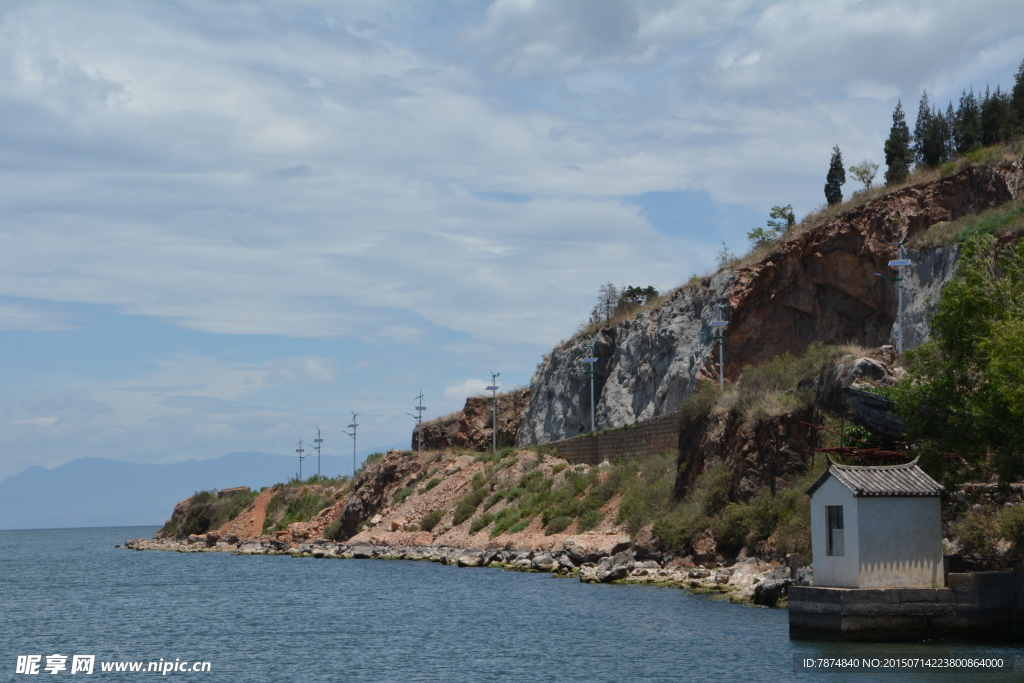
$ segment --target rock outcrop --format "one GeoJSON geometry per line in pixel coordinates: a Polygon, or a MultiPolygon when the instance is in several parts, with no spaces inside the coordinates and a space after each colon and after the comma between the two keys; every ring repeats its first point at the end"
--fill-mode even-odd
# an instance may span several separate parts
{"type": "MultiPolygon", "coordinates": [[[[942,179],[897,190],[849,210],[782,243],[757,263],[713,276],[677,290],[656,309],[641,311],[635,318],[576,339],[553,351],[534,374],[530,385],[532,398],[517,442],[522,445],[560,440],[590,431],[590,387],[579,361],[592,355],[598,359],[594,381],[596,428],[611,428],[677,410],[681,400],[695,391],[699,377],[717,378],[718,363],[707,323],[718,318],[720,304],[730,323],[725,332],[725,377],[734,377],[747,365],[755,365],[786,352],[799,356],[811,342],[858,344],[872,348],[891,342],[898,300],[893,285],[874,273],[889,273],[888,262],[897,256],[893,243],[916,235],[934,225],[992,208],[1022,195],[1024,165],[1020,162],[996,167],[975,166],[942,179]]],[[[908,304],[905,317],[905,339],[908,349],[927,337],[927,302],[953,272],[955,248],[938,253],[911,255],[919,266],[904,271],[908,304]]]]}
{"type": "MultiPolygon", "coordinates": [[[[423,448],[427,450],[440,450],[448,448],[457,448],[482,452],[491,449],[494,422],[493,405],[490,398],[483,396],[468,397],[463,410],[423,424],[423,448]]],[[[497,395],[497,440],[499,447],[516,444],[530,398],[530,391],[525,387],[497,395]]],[[[414,429],[412,436],[412,449],[417,449],[418,435],[414,429]]]]}
{"type": "MultiPolygon", "coordinates": [[[[912,267],[902,269],[903,303],[902,329],[904,350],[915,348],[928,340],[930,333],[928,319],[939,297],[942,288],[955,274],[959,253],[959,246],[955,243],[947,246],[908,250],[907,256],[913,263],[912,267]]],[[[898,328],[894,323],[889,343],[893,346],[897,346],[898,328]]]]}

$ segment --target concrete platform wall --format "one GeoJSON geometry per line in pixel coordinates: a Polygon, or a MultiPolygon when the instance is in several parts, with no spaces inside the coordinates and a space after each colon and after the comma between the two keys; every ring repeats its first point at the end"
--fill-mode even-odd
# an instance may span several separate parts
{"type": "Polygon", "coordinates": [[[948,588],[915,588],[859,589],[793,586],[789,590],[790,637],[817,640],[907,641],[941,637],[977,638],[1024,641],[1024,568],[1019,567],[1011,571],[948,574],[948,588]]]}

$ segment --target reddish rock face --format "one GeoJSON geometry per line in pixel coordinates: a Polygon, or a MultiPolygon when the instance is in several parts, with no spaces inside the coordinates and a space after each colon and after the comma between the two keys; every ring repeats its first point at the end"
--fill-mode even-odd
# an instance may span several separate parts
{"type": "MultiPolygon", "coordinates": [[[[450,448],[458,448],[483,452],[491,449],[493,428],[492,402],[484,396],[468,397],[463,411],[446,416],[422,425],[423,433],[422,449],[427,450],[442,450],[450,448]]],[[[529,403],[530,389],[523,388],[497,396],[498,404],[498,443],[510,446],[516,444],[525,411],[529,403]]],[[[415,429],[412,435],[412,449],[417,450],[418,438],[415,429]]]]}
{"type": "Polygon", "coordinates": [[[871,348],[888,342],[896,308],[895,288],[874,273],[889,273],[888,262],[896,256],[896,247],[891,244],[941,223],[1003,204],[1020,194],[1022,170],[1020,163],[999,167],[974,167],[935,182],[905,188],[856,207],[784,244],[759,263],[737,271],[738,279],[729,297],[732,321],[726,336],[726,376],[733,377],[746,365],[757,364],[787,351],[799,356],[812,341],[828,344],[854,342],[871,348]]]}

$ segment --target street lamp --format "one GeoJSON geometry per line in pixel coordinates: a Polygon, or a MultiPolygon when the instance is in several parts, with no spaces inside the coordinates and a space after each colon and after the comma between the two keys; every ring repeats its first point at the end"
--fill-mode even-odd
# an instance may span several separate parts
{"type": "Polygon", "coordinates": [[[499,388],[496,384],[496,378],[501,374],[491,371],[492,377],[491,385],[484,389],[492,391],[493,415],[492,438],[492,452],[496,454],[497,420],[497,407],[496,392],[499,388]]]}
{"type": "Polygon", "coordinates": [[[298,442],[298,447],[295,452],[298,454],[299,462],[299,481],[302,481],[302,463],[303,459],[308,456],[304,456],[304,450],[302,446],[302,441],[301,438],[298,442]]]}
{"type": "Polygon", "coordinates": [[[314,440],[315,448],[317,452],[318,460],[318,479],[321,475],[321,447],[323,440],[321,437],[321,430],[316,426],[317,432],[317,438],[314,440]]]}
{"type": "Polygon", "coordinates": [[[426,408],[422,403],[424,397],[421,390],[421,393],[416,397],[420,403],[414,408],[417,412],[414,414],[406,413],[410,416],[417,420],[417,429],[418,443],[417,452],[422,453],[422,415],[426,408]]]}
{"type": "Polygon", "coordinates": [[[356,468],[356,460],[357,428],[358,427],[357,420],[358,414],[352,411],[352,423],[346,427],[352,429],[352,432],[344,432],[348,435],[353,438],[353,481],[355,480],[356,468]]]}
{"type": "MultiPolygon", "coordinates": [[[[896,285],[898,301],[897,323],[897,354],[901,355],[903,351],[903,331],[902,324],[903,302],[903,276],[892,278],[876,272],[875,275],[888,280],[896,285]]],[[[903,267],[907,267],[912,264],[912,260],[907,258],[902,242],[893,243],[898,246],[898,259],[889,261],[888,266],[897,270],[903,267]]]]}
{"type": "MultiPolygon", "coordinates": [[[[590,432],[595,431],[595,408],[594,385],[595,365],[599,358],[592,356],[581,360],[582,363],[588,364],[588,369],[584,370],[584,374],[588,376],[590,380],[590,432]]],[[[594,344],[584,344],[593,353],[594,344]]]]}

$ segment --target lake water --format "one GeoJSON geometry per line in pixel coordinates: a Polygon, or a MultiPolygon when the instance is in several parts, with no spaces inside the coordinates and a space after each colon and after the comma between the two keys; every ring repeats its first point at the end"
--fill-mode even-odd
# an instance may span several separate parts
{"type": "Polygon", "coordinates": [[[84,680],[154,680],[160,673],[101,672],[101,661],[210,661],[209,672],[168,672],[167,679],[205,681],[630,681],[721,680],[758,681],[799,680],[1022,680],[1024,668],[1019,658],[1014,674],[854,673],[794,673],[793,657],[955,654],[959,656],[1021,658],[1024,647],[941,642],[889,645],[806,643],[788,639],[787,611],[742,607],[673,589],[639,586],[591,585],[568,579],[490,569],[465,569],[422,562],[363,560],[327,560],[203,553],[139,552],[113,548],[131,537],[152,536],[157,527],[0,531],[0,680],[34,680],[28,675],[16,675],[18,655],[40,655],[39,673],[47,680],[82,679],[82,673],[70,673],[73,654],[95,655],[94,673],[84,680]],[[67,669],[51,675],[44,670],[47,655],[67,655],[67,669]]]}

